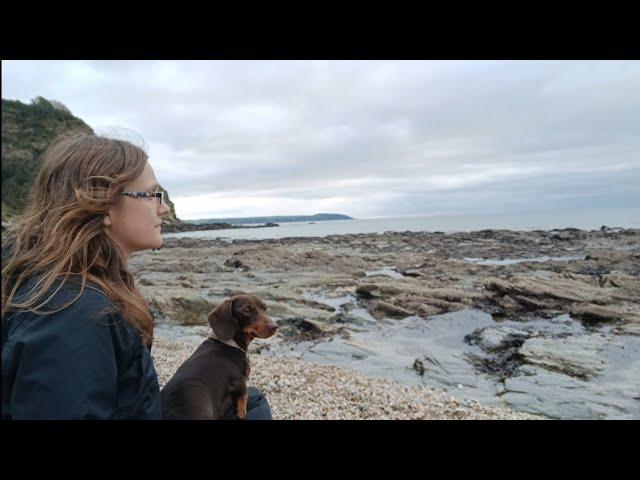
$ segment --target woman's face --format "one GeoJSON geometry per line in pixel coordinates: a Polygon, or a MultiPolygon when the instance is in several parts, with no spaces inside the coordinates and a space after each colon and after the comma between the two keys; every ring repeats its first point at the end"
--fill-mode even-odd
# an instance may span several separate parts
{"type": "MultiPolygon", "coordinates": [[[[164,202],[160,205],[159,198],[151,197],[142,197],[136,198],[122,195],[111,208],[104,220],[104,224],[108,232],[124,252],[126,260],[133,252],[162,247],[163,242],[161,231],[161,217],[169,213],[170,209],[164,202]]],[[[151,166],[147,161],[142,175],[135,180],[126,185],[124,191],[129,192],[142,192],[159,191],[159,185],[151,166]]]]}

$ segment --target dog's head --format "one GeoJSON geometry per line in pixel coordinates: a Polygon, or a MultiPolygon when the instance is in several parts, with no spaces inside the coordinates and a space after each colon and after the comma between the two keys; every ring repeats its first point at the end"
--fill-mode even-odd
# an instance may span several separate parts
{"type": "Polygon", "coordinates": [[[223,341],[241,338],[248,344],[254,337],[267,338],[273,335],[277,329],[277,325],[266,313],[267,307],[265,303],[256,296],[248,294],[239,294],[226,300],[209,313],[208,320],[216,336],[223,341]]]}

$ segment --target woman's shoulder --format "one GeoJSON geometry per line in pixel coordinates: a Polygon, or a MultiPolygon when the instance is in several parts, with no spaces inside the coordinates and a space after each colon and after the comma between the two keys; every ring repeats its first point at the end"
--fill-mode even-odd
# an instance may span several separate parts
{"type": "Polygon", "coordinates": [[[45,304],[39,309],[39,313],[27,310],[14,310],[8,314],[8,335],[13,341],[33,345],[45,342],[51,342],[55,344],[72,346],[109,344],[118,350],[129,350],[137,345],[136,333],[105,293],[96,285],[87,285],[81,293],[81,287],[73,282],[65,282],[45,304]]]}
{"type": "MultiPolygon", "coordinates": [[[[90,309],[113,308],[114,304],[99,285],[91,281],[87,281],[83,289],[81,279],[71,276],[66,278],[55,279],[40,298],[45,300],[43,307],[44,311],[57,309],[66,304],[74,300],[73,305],[90,309]]],[[[17,291],[15,297],[16,301],[23,302],[35,293],[42,287],[38,284],[41,280],[40,277],[31,277],[22,284],[17,291]]]]}
{"type": "MultiPolygon", "coordinates": [[[[93,283],[87,283],[83,289],[80,281],[67,279],[66,281],[56,280],[38,299],[34,306],[37,306],[36,310],[15,308],[8,311],[9,322],[16,327],[20,324],[25,328],[28,324],[34,326],[42,324],[47,324],[53,327],[63,328],[70,327],[83,330],[95,328],[109,324],[116,325],[124,322],[117,307],[98,285],[93,283]]],[[[24,302],[39,289],[36,278],[30,278],[18,289],[15,299],[19,302],[24,302]]]]}
{"type": "Polygon", "coordinates": [[[65,282],[61,289],[64,293],[64,295],[76,297],[78,298],[79,306],[90,308],[109,308],[116,311],[114,302],[110,299],[101,287],[96,283],[89,281],[86,282],[84,289],[82,289],[81,280],[75,279],[70,281],[65,282]]]}

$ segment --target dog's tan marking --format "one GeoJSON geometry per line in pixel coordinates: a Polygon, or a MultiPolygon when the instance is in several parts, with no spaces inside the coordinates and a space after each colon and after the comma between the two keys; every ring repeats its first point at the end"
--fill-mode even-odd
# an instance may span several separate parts
{"type": "Polygon", "coordinates": [[[243,396],[238,399],[237,404],[237,416],[242,420],[244,420],[246,416],[247,412],[248,390],[243,396]]]}

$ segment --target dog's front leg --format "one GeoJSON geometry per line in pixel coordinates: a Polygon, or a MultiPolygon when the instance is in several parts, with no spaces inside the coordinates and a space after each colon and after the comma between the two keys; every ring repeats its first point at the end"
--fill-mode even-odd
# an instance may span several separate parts
{"type": "Polygon", "coordinates": [[[248,392],[246,389],[243,394],[238,398],[237,403],[237,416],[242,420],[244,420],[246,416],[247,412],[248,392]]]}

